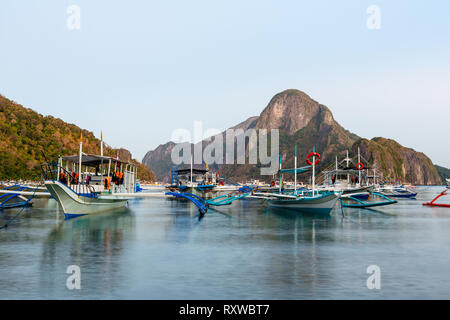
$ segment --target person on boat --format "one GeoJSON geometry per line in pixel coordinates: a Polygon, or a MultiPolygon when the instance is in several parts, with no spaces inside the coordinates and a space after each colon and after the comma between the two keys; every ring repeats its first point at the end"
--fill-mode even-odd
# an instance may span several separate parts
{"type": "Polygon", "coordinates": [[[115,171],[112,176],[112,177],[111,181],[116,184],[117,184],[117,172],[115,171]]]}
{"type": "Polygon", "coordinates": [[[67,184],[67,177],[65,173],[63,172],[65,171],[61,171],[60,176],[60,177],[59,181],[64,184],[67,184]]]}
{"type": "Polygon", "coordinates": [[[336,176],[332,176],[331,181],[332,179],[332,184],[335,184],[336,178],[336,176]]]}
{"type": "Polygon", "coordinates": [[[71,174],[70,180],[70,184],[76,185],[77,183],[78,174],[72,171],[71,174]]]}
{"type": "Polygon", "coordinates": [[[110,186],[110,178],[108,177],[106,177],[104,181],[104,188],[105,190],[109,190],[110,186]]]}

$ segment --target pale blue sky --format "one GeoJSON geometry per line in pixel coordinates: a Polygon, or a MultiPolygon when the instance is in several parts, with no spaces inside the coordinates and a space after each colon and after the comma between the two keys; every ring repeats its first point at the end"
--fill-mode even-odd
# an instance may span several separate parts
{"type": "Polygon", "coordinates": [[[95,1],[1,0],[0,8],[0,93],[43,114],[50,114],[95,132],[98,137],[102,129],[106,141],[114,147],[128,147],[136,158],[142,159],[146,151],[168,141],[175,128],[193,129],[193,120],[202,120],[205,128],[225,129],[261,112],[274,94],[288,88],[298,88],[329,107],[338,121],[346,128],[363,137],[385,136],[429,155],[435,163],[450,167],[450,1],[243,1],[95,1]],[[366,26],[366,8],[374,3],[381,8],[381,30],[369,30],[366,26]],[[81,30],[68,30],[66,8],[73,3],[81,8],[81,30]]]}

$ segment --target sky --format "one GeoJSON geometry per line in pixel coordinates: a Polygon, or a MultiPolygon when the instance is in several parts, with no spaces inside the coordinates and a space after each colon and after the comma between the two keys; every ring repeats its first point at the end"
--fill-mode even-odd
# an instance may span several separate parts
{"type": "Polygon", "coordinates": [[[102,130],[105,141],[113,147],[127,147],[139,161],[149,151],[170,140],[173,130],[181,128],[193,130],[195,120],[202,121],[204,129],[223,130],[261,112],[276,93],[292,88],[301,90],[331,109],[336,120],[345,128],[367,139],[380,136],[394,139],[403,145],[425,153],[437,164],[450,167],[450,1],[407,1],[295,1],[235,0],[223,1],[206,0],[176,1],[30,0],[26,1],[2,0],[0,4],[0,94],[45,115],[52,115],[91,131],[99,138],[102,130]],[[379,9],[378,19],[367,9],[373,4],[379,9]],[[368,28],[368,19],[371,27],[375,20],[380,28],[368,28]],[[70,11],[71,5],[79,9],[79,20],[76,11],[70,11]]]}

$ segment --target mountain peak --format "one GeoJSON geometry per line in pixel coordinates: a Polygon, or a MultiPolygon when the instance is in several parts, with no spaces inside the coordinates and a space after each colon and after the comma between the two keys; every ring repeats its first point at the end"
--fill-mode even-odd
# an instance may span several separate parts
{"type": "Polygon", "coordinates": [[[278,128],[286,131],[287,134],[291,135],[305,127],[306,127],[311,120],[318,115],[322,115],[323,121],[330,125],[335,121],[330,110],[325,106],[320,104],[305,93],[296,89],[288,89],[275,95],[261,114],[255,128],[274,129],[278,128]]]}
{"type": "MultiPolygon", "coordinates": [[[[371,140],[363,139],[343,128],[334,118],[329,108],[317,102],[304,92],[294,89],[288,89],[277,94],[272,98],[259,117],[251,117],[229,129],[280,129],[279,144],[279,152],[285,156],[283,161],[286,167],[293,166],[293,146],[298,144],[298,159],[305,159],[308,153],[314,148],[322,155],[318,170],[334,165],[336,156],[341,157],[346,156],[346,150],[352,150],[356,153],[359,146],[363,156],[369,161],[375,161],[382,174],[389,178],[405,180],[414,183],[421,183],[426,184],[439,183],[439,177],[430,160],[424,155],[411,149],[403,147],[393,140],[378,137],[371,140]]],[[[170,142],[146,153],[143,163],[150,169],[154,171],[159,179],[168,181],[170,169],[172,163],[170,155],[175,144],[170,142]]],[[[220,170],[221,175],[236,181],[244,181],[250,178],[261,178],[258,166],[247,164],[218,164],[216,168],[220,170]]],[[[202,147],[206,147],[210,141],[202,141],[202,147]]]]}

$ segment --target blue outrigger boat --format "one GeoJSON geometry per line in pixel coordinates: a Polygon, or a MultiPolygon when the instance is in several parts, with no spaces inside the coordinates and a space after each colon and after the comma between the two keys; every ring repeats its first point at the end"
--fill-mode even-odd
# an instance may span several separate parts
{"type": "Polygon", "coordinates": [[[191,167],[186,169],[179,169],[176,167],[171,168],[171,184],[165,188],[173,192],[185,192],[192,193],[196,191],[203,193],[209,192],[214,190],[216,186],[214,183],[210,183],[212,179],[210,176],[208,180],[208,169],[203,169],[193,168],[192,164],[191,162],[191,167]],[[197,182],[194,180],[194,176],[197,177],[199,176],[203,177],[203,181],[197,182]]]}
{"type": "Polygon", "coordinates": [[[28,192],[32,193],[34,191],[31,187],[19,185],[12,185],[1,190],[7,193],[2,193],[0,196],[0,209],[14,208],[28,206],[32,206],[31,198],[33,197],[27,198],[20,193],[24,192],[28,192]]]}
{"type": "Polygon", "coordinates": [[[333,192],[317,192],[315,189],[315,167],[320,160],[320,154],[314,151],[307,156],[308,166],[297,168],[297,146],[295,146],[294,153],[294,169],[282,169],[282,159],[280,155],[279,180],[279,192],[265,193],[256,193],[251,197],[257,197],[266,200],[270,208],[284,209],[301,213],[316,214],[329,214],[333,208],[339,197],[333,192]],[[307,172],[312,167],[312,191],[297,190],[297,173],[307,172]],[[283,193],[282,188],[282,177],[283,173],[294,173],[294,189],[292,193],[283,193]],[[308,160],[312,157],[312,161],[308,160]]]}
{"type": "Polygon", "coordinates": [[[398,202],[395,200],[393,200],[382,194],[375,192],[374,191],[371,195],[380,197],[385,201],[371,202],[364,201],[356,197],[352,196],[344,197],[340,197],[339,200],[342,206],[342,207],[353,208],[368,208],[373,207],[384,206],[394,204],[398,202]],[[354,201],[349,203],[349,199],[350,200],[354,201]]]}
{"type": "Polygon", "coordinates": [[[226,195],[217,196],[211,199],[206,200],[197,195],[191,193],[181,192],[175,192],[173,191],[167,192],[164,194],[180,199],[185,199],[191,201],[199,209],[200,217],[201,218],[206,214],[210,206],[224,206],[231,205],[235,200],[239,200],[250,195],[254,189],[246,189],[245,192],[240,192],[240,191],[226,195]]]}
{"type": "Polygon", "coordinates": [[[410,190],[402,185],[400,186],[384,187],[380,187],[377,191],[379,193],[389,197],[400,198],[415,198],[417,195],[417,193],[410,190]]]}

